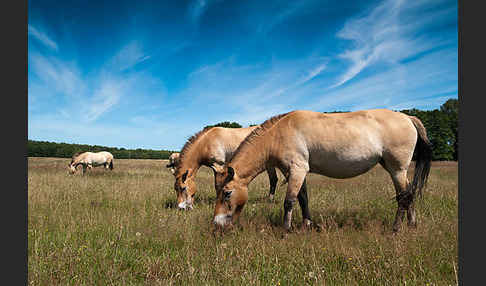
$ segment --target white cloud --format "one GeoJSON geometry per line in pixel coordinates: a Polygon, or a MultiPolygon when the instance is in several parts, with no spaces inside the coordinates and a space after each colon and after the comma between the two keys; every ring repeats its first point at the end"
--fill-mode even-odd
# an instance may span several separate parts
{"type": "Polygon", "coordinates": [[[102,82],[100,87],[96,90],[92,98],[91,98],[86,106],[86,110],[82,113],[85,119],[89,122],[95,121],[99,117],[103,114],[107,112],[115,106],[119,101],[122,96],[124,88],[125,82],[123,81],[118,81],[108,80],[102,82]]]}
{"type": "MultiPolygon", "coordinates": [[[[143,97],[146,90],[155,89],[153,94],[163,95],[163,87],[159,80],[143,72],[130,70],[133,66],[151,58],[143,53],[142,45],[136,41],[132,41],[123,47],[108,61],[95,72],[90,72],[84,75],[77,69],[75,61],[62,60],[59,56],[47,56],[35,51],[29,52],[29,100],[33,103],[29,105],[30,111],[43,112],[38,108],[44,99],[55,96],[57,100],[51,99],[52,103],[57,102],[48,109],[42,110],[46,114],[56,114],[59,118],[68,119],[75,118],[85,123],[91,123],[96,121],[102,116],[112,111],[124,101],[127,106],[131,102],[137,101],[138,97],[143,97]]],[[[135,110],[131,105],[130,110],[135,110]]]]}
{"type": "MultiPolygon", "coordinates": [[[[390,65],[396,65],[401,60],[437,46],[444,42],[439,39],[428,39],[421,37],[416,37],[416,33],[426,25],[430,23],[431,18],[437,20],[445,16],[449,15],[451,9],[442,10],[438,9],[433,10],[433,12],[417,14],[414,9],[418,8],[414,1],[392,0],[386,0],[363,16],[348,20],[337,34],[338,38],[351,41],[352,48],[344,51],[337,57],[351,63],[349,67],[330,88],[334,88],[342,85],[354,78],[367,67],[377,63],[382,63],[390,65]]],[[[421,3],[421,8],[430,3],[421,3]]]]}
{"type": "Polygon", "coordinates": [[[272,30],[278,25],[282,23],[296,14],[304,7],[314,1],[289,1],[287,2],[282,2],[288,5],[280,11],[275,12],[274,16],[265,18],[266,21],[260,24],[257,28],[257,32],[264,34],[268,33],[272,30]]]}
{"type": "Polygon", "coordinates": [[[107,64],[107,68],[108,68],[116,72],[120,71],[124,71],[133,67],[138,64],[147,60],[151,58],[151,56],[144,54],[142,46],[138,41],[132,41],[119,50],[112,58],[107,64]]]}
{"type": "Polygon", "coordinates": [[[54,57],[47,57],[35,52],[31,52],[29,55],[29,66],[38,77],[43,81],[44,85],[49,86],[53,92],[58,92],[75,99],[80,93],[84,93],[85,85],[78,70],[74,64],[60,60],[54,57]]]}
{"type": "Polygon", "coordinates": [[[31,25],[28,25],[28,34],[31,35],[38,40],[43,44],[53,50],[58,51],[58,47],[57,43],[52,40],[44,33],[40,31],[31,25]]]}
{"type": "Polygon", "coordinates": [[[337,109],[349,111],[372,108],[392,108],[408,106],[407,103],[416,103],[416,108],[424,107],[426,103],[440,102],[440,99],[431,99],[435,97],[441,98],[441,94],[457,91],[457,53],[455,49],[451,48],[437,51],[426,56],[410,62],[405,65],[397,65],[392,68],[382,72],[369,76],[336,89],[329,90],[322,92],[314,102],[311,102],[306,105],[306,109],[316,110],[331,111],[337,109]]]}

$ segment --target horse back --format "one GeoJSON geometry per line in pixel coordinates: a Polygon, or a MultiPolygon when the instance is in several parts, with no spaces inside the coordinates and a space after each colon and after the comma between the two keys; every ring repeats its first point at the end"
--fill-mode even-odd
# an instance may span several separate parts
{"type": "Polygon", "coordinates": [[[273,132],[276,138],[270,139],[278,143],[278,158],[293,158],[297,155],[307,161],[311,170],[328,176],[341,178],[350,177],[364,172],[379,162],[383,156],[396,157],[398,161],[407,163],[411,158],[417,138],[417,133],[413,124],[407,115],[389,110],[383,109],[344,113],[326,114],[309,111],[302,111],[294,112],[280,121],[273,132]]]}
{"type": "Polygon", "coordinates": [[[203,153],[203,157],[208,158],[208,160],[212,160],[221,161],[225,162],[230,160],[236,150],[241,143],[257,126],[251,126],[253,127],[239,128],[234,128],[214,127],[203,138],[204,142],[201,142],[202,147],[199,151],[203,153]]]}

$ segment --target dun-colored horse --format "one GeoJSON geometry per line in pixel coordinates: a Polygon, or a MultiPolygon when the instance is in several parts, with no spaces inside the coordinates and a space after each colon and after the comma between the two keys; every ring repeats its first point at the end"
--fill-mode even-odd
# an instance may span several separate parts
{"type": "Polygon", "coordinates": [[[233,224],[238,218],[248,198],[248,184],[269,165],[279,168],[287,179],[288,183],[284,206],[284,226],[288,231],[291,227],[292,209],[297,199],[303,215],[303,226],[311,225],[305,177],[310,172],[334,178],[351,178],[367,172],[379,162],[390,175],[395,188],[398,206],[393,227],[393,231],[397,231],[406,212],[409,226],[417,226],[413,200],[425,185],[429,175],[431,160],[431,146],[424,127],[418,118],[401,113],[383,109],[344,113],[326,114],[309,111],[295,111],[270,118],[248,136],[241,144],[230,161],[225,165],[224,170],[217,175],[222,188],[218,192],[213,221],[218,228],[233,224]],[[415,150],[416,162],[413,180],[411,185],[407,178],[407,172],[415,150]]]}
{"type": "Polygon", "coordinates": [[[101,166],[102,165],[107,169],[113,170],[113,161],[114,159],[111,153],[104,151],[95,153],[91,152],[79,152],[73,155],[71,161],[68,165],[71,174],[74,174],[78,165],[82,165],[83,169],[83,174],[85,173],[87,168],[90,169],[93,167],[101,166]]]}
{"type": "Polygon", "coordinates": [[[173,153],[170,155],[168,160],[169,160],[168,164],[166,166],[171,172],[174,176],[175,174],[175,169],[176,169],[178,164],[179,164],[180,153],[176,153],[178,152],[174,153],[173,153]]]}
{"type": "MultiPolygon", "coordinates": [[[[175,182],[174,187],[177,193],[177,201],[179,209],[192,209],[193,205],[193,198],[197,190],[194,180],[198,170],[202,166],[206,166],[212,168],[214,172],[215,178],[217,173],[222,171],[224,164],[230,160],[234,152],[247,135],[254,130],[257,126],[243,128],[227,128],[219,127],[205,128],[194,135],[189,139],[183,147],[180,155],[179,164],[176,169],[175,174],[175,182]]],[[[273,199],[278,178],[274,167],[265,168],[268,174],[270,182],[269,198],[273,199]]],[[[220,187],[215,179],[215,189],[220,187]]]]}

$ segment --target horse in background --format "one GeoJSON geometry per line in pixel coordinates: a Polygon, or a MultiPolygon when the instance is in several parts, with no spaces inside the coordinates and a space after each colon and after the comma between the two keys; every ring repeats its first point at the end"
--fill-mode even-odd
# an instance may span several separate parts
{"type": "Polygon", "coordinates": [[[421,121],[416,117],[385,109],[376,109],[344,113],[327,114],[310,111],[295,111],[275,116],[269,119],[248,135],[235,152],[232,158],[217,175],[217,181],[223,181],[222,186],[217,195],[213,221],[217,227],[225,227],[236,222],[248,198],[248,185],[256,176],[270,166],[275,166],[281,170],[288,182],[284,206],[284,228],[290,231],[293,205],[298,200],[302,213],[304,227],[312,224],[309,210],[306,183],[306,176],[309,172],[340,179],[351,178],[365,173],[379,163],[390,175],[395,189],[398,206],[392,231],[397,232],[406,213],[410,227],[416,227],[414,203],[415,196],[425,187],[431,166],[432,146],[427,136],[427,132],[421,121]],[[416,161],[413,181],[409,182],[407,174],[414,152],[416,152],[416,161]]]}
{"type": "Polygon", "coordinates": [[[87,169],[91,169],[95,167],[103,165],[107,169],[113,170],[113,163],[114,159],[113,155],[109,152],[105,151],[99,152],[79,152],[74,154],[70,163],[68,164],[70,173],[74,174],[78,165],[82,165],[82,171],[83,176],[87,169]]]}
{"type": "Polygon", "coordinates": [[[170,155],[168,159],[169,161],[170,162],[166,165],[166,169],[167,167],[175,177],[175,171],[180,161],[180,153],[176,152],[170,155]]]}

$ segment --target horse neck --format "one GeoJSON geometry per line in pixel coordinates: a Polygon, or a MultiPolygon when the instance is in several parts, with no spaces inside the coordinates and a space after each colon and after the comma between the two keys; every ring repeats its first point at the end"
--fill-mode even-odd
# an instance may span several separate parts
{"type": "Polygon", "coordinates": [[[73,165],[75,165],[82,164],[80,162],[83,158],[81,155],[77,157],[73,160],[73,165]]]}
{"type": "Polygon", "coordinates": [[[183,170],[192,169],[192,176],[195,176],[199,168],[201,167],[204,157],[201,153],[199,149],[199,144],[195,145],[193,142],[194,145],[188,150],[184,156],[179,157],[179,166],[180,170],[183,170]]]}
{"type": "Polygon", "coordinates": [[[254,178],[265,170],[269,160],[271,152],[271,145],[267,143],[273,140],[265,140],[264,136],[259,136],[250,143],[250,141],[244,145],[233,158],[230,162],[229,165],[234,168],[235,171],[239,178],[247,184],[249,184],[254,178]]]}

